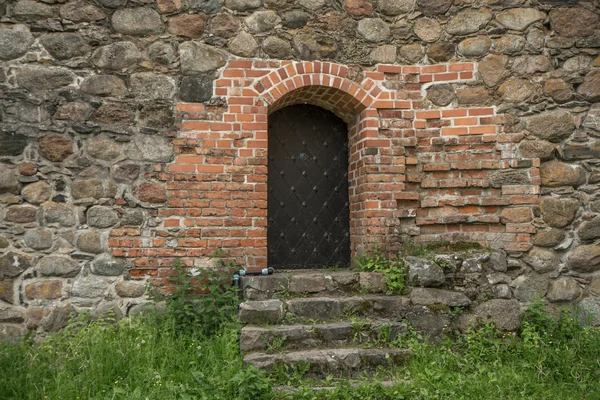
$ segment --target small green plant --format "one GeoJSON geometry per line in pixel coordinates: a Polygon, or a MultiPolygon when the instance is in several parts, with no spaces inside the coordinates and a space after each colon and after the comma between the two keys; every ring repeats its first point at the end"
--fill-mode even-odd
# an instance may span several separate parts
{"type": "Polygon", "coordinates": [[[167,311],[174,317],[179,331],[188,332],[199,328],[206,335],[211,335],[227,324],[235,325],[237,321],[237,313],[239,302],[239,296],[235,287],[231,286],[228,272],[235,266],[229,265],[224,268],[222,263],[218,262],[214,269],[207,269],[199,270],[194,273],[184,267],[180,260],[176,260],[173,266],[173,273],[169,280],[172,285],[168,294],[164,294],[158,290],[154,290],[154,299],[158,301],[165,300],[167,311]]]}
{"type": "Polygon", "coordinates": [[[385,257],[381,251],[377,248],[371,253],[365,254],[355,257],[354,262],[356,267],[360,270],[366,272],[377,272],[385,274],[388,294],[403,294],[407,291],[406,276],[406,271],[401,259],[397,257],[391,258],[385,257]]]}
{"type": "Polygon", "coordinates": [[[266,352],[269,353],[274,353],[280,351],[283,347],[287,339],[287,336],[282,336],[280,337],[275,337],[271,339],[272,340],[267,342],[267,347],[266,352]]]}
{"type": "Polygon", "coordinates": [[[353,340],[356,342],[362,342],[364,335],[370,328],[370,326],[366,320],[362,320],[357,318],[352,318],[351,320],[353,335],[353,340]]]}
{"type": "Polygon", "coordinates": [[[295,324],[297,321],[297,317],[293,314],[289,312],[286,312],[282,320],[282,323],[285,324],[295,324]]]}
{"type": "Polygon", "coordinates": [[[393,335],[392,326],[389,324],[383,324],[378,327],[377,332],[377,343],[380,344],[387,344],[391,343],[393,339],[393,335]]]}

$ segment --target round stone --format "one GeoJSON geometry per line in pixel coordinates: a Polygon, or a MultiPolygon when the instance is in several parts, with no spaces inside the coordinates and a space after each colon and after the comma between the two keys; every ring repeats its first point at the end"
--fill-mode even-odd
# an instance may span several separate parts
{"type": "Polygon", "coordinates": [[[50,185],[43,181],[39,181],[28,185],[24,187],[21,193],[24,199],[29,203],[37,205],[49,200],[52,194],[52,189],[50,185]]]}
{"type": "Polygon", "coordinates": [[[54,236],[52,230],[45,228],[41,228],[37,229],[28,230],[25,234],[23,240],[26,246],[35,250],[42,250],[49,249],[52,245],[54,236]]]}
{"type": "Polygon", "coordinates": [[[93,262],[91,269],[92,273],[96,275],[107,276],[117,276],[122,275],[127,268],[128,264],[126,260],[113,258],[107,255],[103,255],[93,262]]]}
{"type": "Polygon", "coordinates": [[[51,33],[43,36],[40,41],[44,47],[50,54],[53,58],[60,60],[64,60],[85,55],[89,52],[91,48],[80,34],[74,33],[51,33]]]}
{"type": "Polygon", "coordinates": [[[600,270],[600,245],[596,244],[592,244],[590,245],[582,245],[576,248],[568,257],[570,268],[578,272],[587,273],[591,273],[600,270]]]}
{"type": "Polygon", "coordinates": [[[127,93],[127,89],[123,80],[117,76],[111,75],[93,75],[84,79],[81,85],[81,91],[95,96],[108,97],[120,97],[127,93]]]}
{"type": "Polygon", "coordinates": [[[64,19],[74,22],[93,22],[103,20],[105,16],[104,12],[99,8],[89,2],[85,1],[75,0],[76,1],[71,1],[60,7],[60,16],[64,19]]]}
{"type": "Polygon", "coordinates": [[[495,50],[501,53],[511,55],[519,53],[524,47],[526,43],[526,39],[519,35],[507,34],[497,39],[493,40],[492,47],[495,50]]]}
{"type": "Polygon", "coordinates": [[[578,93],[584,96],[587,100],[595,102],[600,101],[600,70],[593,70],[588,73],[585,77],[583,82],[578,89],[578,93]]]}
{"type": "Polygon", "coordinates": [[[102,243],[102,238],[100,234],[96,232],[87,232],[82,234],[77,238],[76,245],[78,249],[84,252],[89,253],[97,254],[102,253],[104,249],[102,243]]]}
{"type": "Polygon", "coordinates": [[[392,45],[381,45],[372,50],[369,56],[370,60],[374,63],[388,63],[390,64],[396,62],[397,50],[396,46],[392,45]]]}
{"type": "Polygon", "coordinates": [[[38,139],[38,146],[40,154],[50,161],[55,162],[62,162],[73,153],[73,143],[69,138],[62,136],[47,136],[38,139]]]}
{"type": "Polygon", "coordinates": [[[235,36],[238,31],[240,27],[240,23],[239,19],[227,13],[221,13],[216,16],[212,19],[211,26],[211,30],[212,34],[218,37],[227,38],[235,36]]]}
{"type": "Polygon", "coordinates": [[[5,193],[19,194],[22,186],[18,179],[18,178],[13,169],[10,169],[0,165],[0,194],[5,193]]]}
{"type": "Polygon", "coordinates": [[[135,44],[126,41],[112,43],[114,44],[101,47],[93,53],[91,60],[97,67],[113,70],[123,70],[135,64],[142,56],[135,44]]]}
{"type": "Polygon", "coordinates": [[[414,0],[377,0],[377,6],[379,10],[382,14],[390,16],[394,16],[398,15],[412,12],[415,8],[415,4],[414,0]]]}
{"type": "Polygon", "coordinates": [[[527,255],[524,259],[525,263],[530,266],[539,273],[545,273],[552,272],[557,270],[560,263],[560,260],[557,254],[552,250],[541,248],[533,248],[527,255]]]}
{"type": "Polygon", "coordinates": [[[45,223],[50,224],[57,223],[63,226],[71,226],[75,225],[76,221],[74,211],[72,206],[62,203],[57,203],[49,201],[42,204],[42,213],[45,223]]]}
{"type": "Polygon", "coordinates": [[[424,53],[422,46],[419,44],[413,44],[409,45],[405,45],[400,48],[399,55],[402,59],[406,60],[410,63],[418,63],[423,59],[424,53]]]}
{"type": "Polygon", "coordinates": [[[491,46],[491,39],[486,36],[478,36],[480,37],[470,38],[466,39],[459,43],[458,48],[459,53],[466,57],[478,57],[483,56],[488,53],[491,46]]]}
{"type": "Polygon", "coordinates": [[[574,121],[570,113],[560,110],[556,110],[542,113],[525,119],[525,125],[527,130],[532,134],[540,139],[547,140],[554,143],[558,143],[571,136],[575,127],[574,121]]]}
{"type": "Polygon", "coordinates": [[[556,145],[544,140],[524,140],[519,145],[519,151],[524,158],[538,158],[543,161],[549,160],[553,158],[557,147],[556,145]]]}
{"type": "Polygon", "coordinates": [[[77,275],[81,269],[81,266],[75,261],[70,258],[62,256],[46,256],[39,261],[36,266],[36,270],[40,275],[45,276],[73,277],[77,275]]]}
{"type": "Polygon", "coordinates": [[[118,296],[126,298],[136,298],[142,296],[145,292],[146,289],[144,284],[142,284],[130,281],[119,281],[115,286],[115,290],[118,296]]]}
{"type": "Polygon", "coordinates": [[[253,33],[259,33],[269,31],[275,28],[279,24],[281,23],[281,19],[279,17],[274,11],[269,10],[267,11],[257,11],[245,19],[245,23],[249,30],[253,33]]]}
{"type": "Polygon", "coordinates": [[[167,31],[174,35],[196,39],[201,37],[204,30],[205,20],[204,15],[182,14],[169,19],[167,31]]]}
{"type": "Polygon", "coordinates": [[[164,28],[162,20],[159,14],[151,8],[147,7],[139,7],[135,8],[126,8],[118,9],[113,15],[111,21],[113,28],[116,32],[128,35],[141,36],[154,35],[162,33],[164,28]]]}
{"type": "Polygon", "coordinates": [[[502,79],[506,71],[506,66],[509,60],[508,56],[502,55],[488,55],[483,58],[479,64],[479,73],[482,79],[487,86],[492,87],[496,86],[502,79]]]}
{"type": "Polygon", "coordinates": [[[442,29],[439,23],[436,19],[427,17],[423,17],[416,20],[413,28],[415,34],[422,40],[426,42],[434,42],[438,40],[441,35],[442,29]]]}
{"type": "Polygon", "coordinates": [[[386,22],[379,18],[368,18],[358,21],[357,32],[367,40],[371,42],[378,42],[385,41],[390,35],[390,27],[386,22]]]}
{"type": "Polygon", "coordinates": [[[561,8],[555,9],[550,12],[550,26],[559,35],[567,37],[585,37],[593,35],[596,27],[598,26],[599,18],[597,14],[584,8],[575,7],[571,8],[561,8]]]}
{"type": "Polygon", "coordinates": [[[181,70],[184,75],[192,75],[200,73],[204,73],[213,71],[225,65],[228,58],[228,53],[224,51],[205,44],[189,41],[181,44],[179,48],[180,52],[181,70]]]}
{"type": "Polygon", "coordinates": [[[237,55],[241,57],[245,57],[250,58],[255,56],[259,48],[258,44],[252,35],[246,32],[240,32],[231,42],[228,48],[231,53],[237,55]]]}
{"type": "Polygon", "coordinates": [[[175,84],[172,78],[165,75],[148,72],[142,72],[140,73],[132,74],[130,78],[130,85],[131,91],[138,99],[151,100],[164,100],[173,99],[175,92],[175,84]]]}
{"type": "Polygon", "coordinates": [[[438,85],[433,85],[427,88],[427,98],[434,104],[440,106],[446,106],[452,102],[455,98],[455,94],[454,87],[450,84],[436,84],[438,85]]]}
{"type": "Polygon", "coordinates": [[[542,21],[546,18],[546,14],[534,8],[513,8],[500,12],[496,14],[496,20],[508,29],[519,31],[524,31],[527,27],[536,22],[542,21]]]}
{"type": "Polygon", "coordinates": [[[262,49],[271,57],[279,59],[286,59],[292,56],[292,50],[291,46],[289,42],[280,38],[274,36],[270,36],[265,39],[262,44],[262,49]]]}
{"type": "Polygon", "coordinates": [[[445,27],[447,33],[457,36],[468,35],[466,34],[474,33],[485,27],[492,18],[492,13],[486,8],[481,8],[477,9],[473,8],[468,8],[456,14],[453,18],[452,17],[445,27]]]}
{"type": "Polygon", "coordinates": [[[138,185],[137,190],[137,195],[139,200],[147,203],[158,204],[166,202],[167,199],[164,185],[162,183],[154,182],[145,182],[138,185]]]}
{"type": "Polygon", "coordinates": [[[16,74],[16,79],[19,86],[33,92],[57,89],[71,85],[75,79],[73,72],[65,68],[57,67],[43,67],[38,66],[34,67],[21,68],[16,74]]]}
{"type": "Polygon", "coordinates": [[[225,7],[226,7],[232,10],[239,11],[247,11],[258,8],[262,7],[262,0],[225,0],[225,7]]]}
{"type": "Polygon", "coordinates": [[[581,295],[582,291],[575,279],[565,277],[561,277],[554,281],[551,282],[547,296],[547,299],[551,302],[565,302],[572,301],[576,299],[581,295]]]}
{"type": "Polygon", "coordinates": [[[498,92],[502,97],[504,101],[512,103],[520,103],[525,101],[529,99],[533,94],[534,86],[528,81],[530,80],[515,78],[517,77],[511,77],[499,86],[498,92]]]}
{"type": "Polygon", "coordinates": [[[0,60],[10,60],[18,58],[22,56],[26,53],[33,42],[34,38],[28,27],[24,25],[17,24],[15,25],[0,25],[0,60]]]}
{"type": "Polygon", "coordinates": [[[170,44],[162,42],[154,42],[148,49],[148,56],[151,61],[157,64],[162,65],[169,65],[174,61],[175,57],[175,53],[172,46],[170,44]]]}
{"type": "Polygon", "coordinates": [[[556,228],[548,228],[550,229],[537,230],[534,240],[534,245],[542,247],[553,247],[561,243],[565,239],[566,235],[564,231],[560,229],[556,228]]]}
{"type": "Polygon", "coordinates": [[[579,208],[579,203],[577,200],[568,198],[564,199],[552,197],[543,197],[540,203],[540,209],[543,219],[549,226],[559,228],[565,227],[573,221],[579,208]]]}
{"type": "Polygon", "coordinates": [[[97,228],[106,228],[114,226],[119,220],[118,214],[109,207],[99,206],[93,206],[86,212],[87,223],[89,226],[97,228]]]}
{"type": "Polygon", "coordinates": [[[438,15],[442,15],[446,13],[449,9],[453,2],[453,0],[416,0],[417,9],[425,15],[429,16],[438,15]]]}
{"type": "Polygon", "coordinates": [[[455,52],[455,47],[453,43],[442,41],[438,41],[431,44],[427,50],[427,54],[430,59],[437,62],[444,62],[450,60],[454,56],[455,52]]]}
{"type": "Polygon", "coordinates": [[[87,141],[87,153],[92,157],[100,160],[107,161],[113,161],[117,159],[121,156],[121,143],[117,142],[105,135],[100,135],[92,138],[87,141]]]}
{"type": "Polygon", "coordinates": [[[573,96],[570,85],[563,80],[558,78],[551,78],[546,81],[544,86],[544,90],[552,99],[558,103],[565,103],[571,100],[573,96]]]}
{"type": "Polygon", "coordinates": [[[543,164],[540,168],[540,173],[542,186],[552,187],[571,186],[577,187],[585,182],[586,178],[585,170],[579,165],[573,165],[564,163],[557,161],[551,161],[543,164]]]}

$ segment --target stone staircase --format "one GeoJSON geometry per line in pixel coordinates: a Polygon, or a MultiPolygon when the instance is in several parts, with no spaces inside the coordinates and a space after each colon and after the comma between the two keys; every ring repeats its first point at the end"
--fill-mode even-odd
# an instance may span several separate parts
{"type": "Polygon", "coordinates": [[[408,296],[386,296],[387,288],[383,274],[349,271],[311,270],[277,271],[274,275],[242,277],[241,285],[244,301],[240,306],[239,317],[246,324],[241,331],[240,344],[245,362],[270,372],[278,363],[290,366],[301,363],[308,363],[307,376],[323,378],[329,375],[352,377],[380,366],[401,365],[413,356],[410,350],[390,347],[390,342],[407,331],[407,326],[403,321],[413,308],[408,296]]]}

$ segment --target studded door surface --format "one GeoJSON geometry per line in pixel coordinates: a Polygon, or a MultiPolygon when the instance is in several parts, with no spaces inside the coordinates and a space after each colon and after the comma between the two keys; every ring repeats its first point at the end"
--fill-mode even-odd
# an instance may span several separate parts
{"type": "Polygon", "coordinates": [[[268,208],[268,266],[276,268],[313,268],[329,266],[348,266],[350,258],[347,125],[332,113],[319,107],[307,105],[295,105],[278,110],[269,117],[268,208]]]}

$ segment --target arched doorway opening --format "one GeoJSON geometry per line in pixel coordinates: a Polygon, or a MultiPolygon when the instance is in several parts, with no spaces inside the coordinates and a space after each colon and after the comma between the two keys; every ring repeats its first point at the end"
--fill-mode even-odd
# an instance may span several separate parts
{"type": "Polygon", "coordinates": [[[348,126],[344,121],[331,112],[317,106],[298,104],[281,108],[269,115],[268,132],[268,222],[267,231],[268,265],[277,269],[302,268],[314,268],[332,266],[346,267],[350,262],[350,221],[348,179],[348,126]]]}

